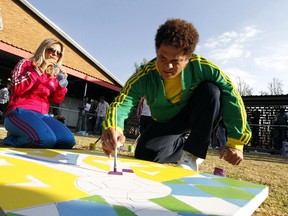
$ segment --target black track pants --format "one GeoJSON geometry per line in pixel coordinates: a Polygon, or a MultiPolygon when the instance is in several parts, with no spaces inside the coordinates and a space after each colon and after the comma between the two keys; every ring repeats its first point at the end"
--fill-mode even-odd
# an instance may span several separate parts
{"type": "Polygon", "coordinates": [[[182,111],[169,121],[165,123],[153,122],[140,136],[135,152],[135,158],[162,163],[167,163],[176,162],[180,159],[183,149],[200,158],[205,158],[210,141],[212,132],[219,120],[220,114],[220,90],[216,85],[210,82],[205,82],[200,84],[190,98],[187,104],[182,111]],[[184,136],[188,131],[190,134],[186,140],[184,136]]]}

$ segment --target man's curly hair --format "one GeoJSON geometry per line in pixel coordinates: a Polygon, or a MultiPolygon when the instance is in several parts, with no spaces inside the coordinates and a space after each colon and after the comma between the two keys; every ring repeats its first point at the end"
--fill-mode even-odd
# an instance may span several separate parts
{"type": "Polygon", "coordinates": [[[196,29],[193,25],[193,24],[181,19],[168,19],[167,21],[158,28],[157,33],[155,37],[155,41],[156,51],[158,50],[162,43],[184,49],[184,53],[185,55],[189,55],[193,53],[197,44],[199,40],[199,35],[196,29]]]}

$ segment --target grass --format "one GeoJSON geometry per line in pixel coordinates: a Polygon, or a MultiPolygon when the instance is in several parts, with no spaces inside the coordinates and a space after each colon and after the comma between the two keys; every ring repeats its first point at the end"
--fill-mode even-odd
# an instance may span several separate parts
{"type": "MultiPolygon", "coordinates": [[[[288,215],[288,157],[284,157],[276,155],[271,155],[244,152],[244,161],[238,166],[233,166],[218,158],[219,151],[213,149],[209,149],[206,160],[201,164],[200,169],[201,172],[212,173],[215,166],[225,168],[227,177],[255,183],[265,185],[269,187],[269,196],[260,206],[252,216],[280,216],[288,215]]],[[[94,143],[98,138],[98,136],[79,136],[75,135],[76,143],[75,148],[80,149],[89,149],[90,143],[94,143]]],[[[128,146],[132,144],[135,140],[127,140],[124,150],[119,152],[119,154],[133,157],[133,153],[128,151],[128,146]]],[[[0,139],[3,139],[6,135],[6,130],[0,130],[0,139]]],[[[101,145],[98,141],[96,148],[101,153],[101,145]]]]}

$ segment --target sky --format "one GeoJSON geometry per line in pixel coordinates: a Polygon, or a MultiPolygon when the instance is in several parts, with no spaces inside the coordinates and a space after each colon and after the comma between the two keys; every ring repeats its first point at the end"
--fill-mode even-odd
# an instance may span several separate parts
{"type": "Polygon", "coordinates": [[[192,23],[198,30],[200,37],[199,42],[194,53],[200,54],[220,67],[236,84],[239,79],[247,84],[252,90],[253,95],[258,95],[262,92],[269,92],[268,85],[275,79],[281,82],[284,95],[288,93],[288,27],[287,23],[288,17],[288,0],[282,0],[185,0],[62,0],[27,0],[30,4],[62,30],[74,41],[85,50],[119,80],[124,84],[135,71],[135,63],[140,65],[144,59],[150,60],[154,58],[156,53],[154,39],[158,27],[170,18],[177,18],[184,19],[192,23]]]}

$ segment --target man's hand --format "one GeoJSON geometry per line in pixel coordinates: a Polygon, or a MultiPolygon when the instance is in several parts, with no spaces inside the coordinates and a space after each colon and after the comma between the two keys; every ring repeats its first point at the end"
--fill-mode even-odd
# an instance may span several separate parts
{"type": "Polygon", "coordinates": [[[226,146],[221,150],[220,151],[220,159],[222,159],[222,158],[229,163],[233,165],[239,165],[241,161],[242,161],[244,157],[243,156],[243,152],[239,150],[226,146]]]}
{"type": "Polygon", "coordinates": [[[113,128],[111,127],[102,132],[101,141],[102,139],[102,148],[106,156],[107,155],[109,158],[114,152],[115,148],[119,147],[119,143],[120,143],[124,144],[126,139],[124,135],[117,131],[116,133],[115,128],[113,128]]]}

